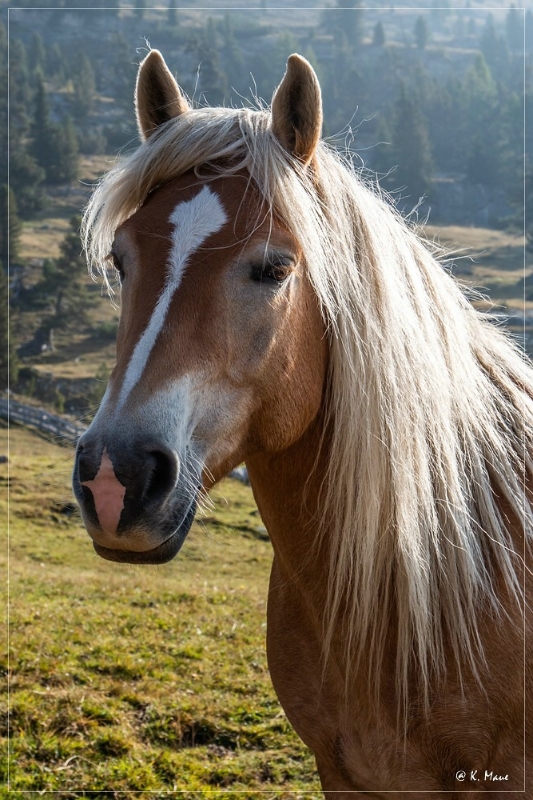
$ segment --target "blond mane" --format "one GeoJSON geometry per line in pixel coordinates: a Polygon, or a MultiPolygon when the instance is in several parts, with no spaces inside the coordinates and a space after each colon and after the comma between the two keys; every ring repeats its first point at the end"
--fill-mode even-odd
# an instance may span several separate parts
{"type": "Polygon", "coordinates": [[[533,372],[511,341],[474,309],[428,248],[377,193],[367,186],[337,153],[321,142],[310,170],[291,158],[272,134],[269,112],[244,109],[193,109],[171,120],[108,173],[97,188],[84,216],[84,236],[90,263],[106,276],[105,261],[116,227],[136,211],[155,187],[192,169],[208,168],[222,174],[247,170],[260,193],[303,245],[310,280],[319,299],[330,344],[329,407],[332,435],[329,441],[329,470],[324,482],[321,536],[327,536],[331,555],[329,566],[329,604],[326,616],[326,651],[336,638],[341,614],[348,623],[343,633],[355,669],[363,652],[376,685],[385,649],[392,608],[398,633],[397,658],[398,687],[405,697],[411,667],[416,664],[422,688],[427,690],[430,674],[443,677],[450,648],[457,664],[468,662],[474,672],[482,650],[477,623],[480,606],[501,616],[503,605],[496,591],[496,581],[518,603],[522,602],[521,553],[515,553],[509,531],[510,524],[523,525],[529,540],[532,532],[532,510],[523,485],[533,471],[529,457],[533,436],[533,372]]]}

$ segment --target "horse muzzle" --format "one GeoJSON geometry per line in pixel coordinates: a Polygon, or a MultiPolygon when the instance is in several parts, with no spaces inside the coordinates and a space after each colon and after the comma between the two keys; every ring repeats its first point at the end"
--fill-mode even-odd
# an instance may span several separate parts
{"type": "Polygon", "coordinates": [[[129,449],[109,441],[107,445],[85,433],[78,443],[73,479],[73,489],[79,504],[84,522],[97,554],[109,560],[136,563],[163,563],[172,559],[182,546],[194,518],[200,482],[187,469],[183,470],[177,452],[159,443],[147,442],[129,449]]]}

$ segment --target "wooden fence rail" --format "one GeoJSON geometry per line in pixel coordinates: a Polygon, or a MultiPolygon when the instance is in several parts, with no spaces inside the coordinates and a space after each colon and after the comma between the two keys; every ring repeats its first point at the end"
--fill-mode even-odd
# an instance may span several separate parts
{"type": "MultiPolygon", "coordinates": [[[[76,444],[78,439],[85,431],[86,427],[75,424],[62,417],[52,414],[46,410],[27,405],[11,400],[0,398],[0,418],[36,428],[41,431],[51,435],[60,441],[76,444]]],[[[230,477],[247,484],[248,476],[246,468],[242,466],[235,469],[230,473],[230,477]]]]}
{"type": "Polygon", "coordinates": [[[41,431],[51,435],[64,442],[75,444],[86,428],[76,424],[62,417],[53,414],[46,410],[14,401],[0,398],[0,418],[36,428],[41,431]]]}

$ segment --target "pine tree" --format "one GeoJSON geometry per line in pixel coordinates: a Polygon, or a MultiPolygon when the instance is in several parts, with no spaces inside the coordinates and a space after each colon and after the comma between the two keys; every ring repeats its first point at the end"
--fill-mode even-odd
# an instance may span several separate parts
{"type": "Polygon", "coordinates": [[[393,151],[391,146],[392,140],[392,136],[386,118],[381,114],[378,119],[378,124],[376,132],[376,143],[371,151],[372,167],[381,185],[387,188],[391,187],[391,182],[389,172],[393,168],[394,162],[393,151]]]}
{"type": "Polygon", "coordinates": [[[50,106],[44,83],[43,75],[39,70],[36,74],[36,88],[34,102],[34,113],[30,133],[32,140],[30,151],[31,155],[36,159],[37,164],[43,168],[48,179],[48,172],[53,161],[54,155],[54,131],[53,126],[50,120],[50,106]]]}
{"type": "Polygon", "coordinates": [[[44,69],[46,58],[46,53],[42,37],[37,31],[33,36],[29,50],[29,65],[31,70],[34,71],[37,69],[44,69]]]}
{"type": "Polygon", "coordinates": [[[382,21],[378,21],[375,26],[373,32],[373,40],[372,45],[380,47],[385,44],[385,35],[383,26],[381,22],[382,21]]]}
{"type": "Polygon", "coordinates": [[[297,50],[297,42],[293,34],[290,31],[286,30],[278,35],[272,50],[270,59],[271,67],[271,74],[273,78],[273,83],[275,86],[275,81],[279,79],[279,75],[282,75],[285,70],[288,56],[297,50]],[[277,74],[277,78],[273,77],[277,74]]]}
{"type": "Polygon", "coordinates": [[[392,135],[394,159],[398,167],[393,175],[397,187],[404,188],[403,196],[409,195],[410,199],[416,201],[429,193],[431,186],[432,164],[427,126],[419,105],[416,100],[408,97],[404,86],[402,85],[399,98],[396,104],[394,126],[392,135]]]}
{"type": "Polygon", "coordinates": [[[135,67],[132,63],[130,46],[125,36],[120,32],[112,36],[111,43],[113,58],[111,66],[111,74],[113,77],[113,95],[118,104],[130,113],[131,109],[132,95],[132,91],[135,84],[135,67]]]}
{"type": "Polygon", "coordinates": [[[9,81],[10,101],[9,105],[10,117],[10,134],[12,139],[25,136],[30,122],[28,111],[31,107],[32,91],[30,83],[26,49],[20,39],[15,39],[10,43],[9,62],[9,81]]]}
{"type": "Polygon", "coordinates": [[[496,106],[498,105],[498,90],[490,69],[482,53],[478,53],[473,65],[467,70],[461,83],[457,96],[461,106],[461,124],[465,129],[465,139],[478,135],[482,129],[484,138],[494,133],[494,122],[493,115],[499,116],[496,106]]]}
{"type": "Polygon", "coordinates": [[[146,9],[146,0],[135,0],[135,9],[139,12],[138,17],[140,20],[144,17],[146,9]]]}
{"type": "Polygon", "coordinates": [[[227,78],[220,65],[216,40],[216,32],[212,18],[208,18],[207,25],[203,29],[200,35],[196,40],[194,46],[200,67],[199,76],[199,88],[209,104],[216,105],[222,104],[228,92],[227,78]]]}
{"type": "Polygon", "coordinates": [[[324,29],[333,34],[338,45],[345,41],[351,46],[357,46],[361,41],[363,37],[363,0],[336,0],[336,4],[333,10],[329,11],[324,11],[322,17],[324,29]]]}
{"type": "Polygon", "coordinates": [[[8,277],[2,264],[0,264],[0,389],[6,389],[16,382],[19,368],[14,342],[10,329],[9,296],[8,277]]]}
{"type": "Polygon", "coordinates": [[[20,141],[12,139],[10,143],[10,157],[9,161],[10,173],[10,184],[16,194],[18,210],[23,218],[43,209],[47,203],[47,196],[42,186],[45,176],[45,172],[37,163],[35,159],[28,151],[25,143],[20,141]]]}
{"type": "Polygon", "coordinates": [[[37,72],[37,86],[35,98],[35,109],[31,132],[32,139],[31,152],[37,162],[44,170],[47,181],[54,184],[69,183],[77,178],[78,162],[78,145],[76,133],[70,117],[66,117],[61,124],[53,123],[50,119],[50,107],[43,80],[42,75],[37,72]]]}
{"type": "MultiPolygon", "coordinates": [[[[8,110],[7,97],[5,92],[0,94],[0,183],[7,181],[8,167],[7,161],[8,143],[8,110]]],[[[5,27],[0,20],[0,85],[5,87],[8,82],[7,47],[7,35],[5,27]]]]}
{"type": "Polygon", "coordinates": [[[7,266],[18,263],[20,251],[20,238],[22,227],[17,211],[17,205],[15,195],[12,188],[5,184],[0,188],[0,219],[3,223],[0,227],[0,261],[7,266]]]}
{"type": "Polygon", "coordinates": [[[529,55],[532,51],[533,33],[533,13],[531,9],[528,9],[526,13],[524,22],[525,32],[526,51],[529,55]]]}
{"type": "Polygon", "coordinates": [[[523,211],[525,215],[525,225],[526,245],[527,251],[533,253],[533,166],[529,163],[526,168],[524,189],[525,193],[525,207],[523,211]]]}
{"type": "Polygon", "coordinates": [[[475,184],[482,184],[486,186],[499,186],[500,178],[499,160],[495,151],[492,143],[485,140],[484,136],[478,134],[473,137],[469,147],[466,165],[466,174],[470,183],[475,184]]]}
{"type": "Polygon", "coordinates": [[[60,84],[63,83],[65,76],[68,72],[65,60],[62,52],[57,42],[56,42],[47,49],[46,62],[46,74],[52,79],[60,84]]]}
{"type": "Polygon", "coordinates": [[[178,10],[176,7],[172,5],[172,0],[171,0],[171,4],[168,9],[167,16],[167,23],[170,28],[175,28],[179,25],[178,10]]]}
{"type": "Polygon", "coordinates": [[[522,52],[524,48],[524,19],[523,12],[519,12],[513,4],[512,4],[506,16],[506,38],[509,49],[515,52],[522,52]]]}
{"type": "Polygon", "coordinates": [[[428,41],[429,35],[428,27],[424,15],[419,15],[416,20],[414,30],[414,35],[417,48],[421,50],[425,49],[428,41]]]}
{"type": "Polygon", "coordinates": [[[224,18],[222,29],[222,44],[221,53],[225,72],[230,86],[244,92],[246,87],[242,85],[244,62],[242,52],[234,36],[230,15],[226,14],[224,18]]]}
{"type": "Polygon", "coordinates": [[[56,184],[70,183],[77,179],[79,164],[79,147],[76,132],[71,118],[68,116],[63,119],[62,124],[54,125],[53,128],[54,133],[53,146],[53,159],[47,174],[49,181],[56,184]]]}
{"type": "Polygon", "coordinates": [[[96,84],[94,71],[90,62],[86,54],[82,53],[76,66],[73,79],[74,87],[73,112],[74,116],[78,119],[83,119],[92,110],[94,102],[96,84]]]}
{"type": "Polygon", "coordinates": [[[36,296],[50,308],[50,312],[43,318],[42,327],[50,336],[50,332],[56,330],[67,330],[87,323],[89,309],[94,305],[95,301],[89,292],[86,281],[86,263],[82,253],[79,233],[80,217],[73,217],[70,222],[71,230],[65,237],[60,247],[60,256],[56,259],[48,259],[43,266],[43,277],[34,290],[36,296]]]}
{"type": "Polygon", "coordinates": [[[494,73],[499,75],[499,80],[503,78],[509,67],[509,53],[506,40],[501,36],[497,35],[492,14],[488,14],[480,39],[480,48],[486,62],[494,73]]]}

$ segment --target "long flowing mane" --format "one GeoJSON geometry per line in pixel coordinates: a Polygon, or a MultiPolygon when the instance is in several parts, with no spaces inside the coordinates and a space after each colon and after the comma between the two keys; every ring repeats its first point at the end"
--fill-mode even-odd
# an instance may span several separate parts
{"type": "Polygon", "coordinates": [[[532,508],[524,486],[533,470],[529,456],[533,435],[533,373],[511,341],[472,307],[454,281],[427,247],[377,192],[365,184],[337,152],[321,142],[310,169],[291,158],[273,135],[267,110],[205,108],[188,111],[166,123],[132,154],[118,163],[99,184],[85,214],[84,233],[90,261],[105,275],[105,261],[116,227],[137,210],[154,188],[193,169],[219,175],[245,170],[272,210],[302,243],[309,275],[322,309],[330,346],[328,453],[330,466],[324,480],[322,520],[318,520],[318,537],[328,537],[331,555],[329,566],[329,603],[326,615],[326,649],[335,643],[342,611],[344,639],[355,669],[362,652],[375,683],[385,651],[392,608],[397,630],[396,660],[399,689],[406,694],[410,668],[416,663],[422,688],[428,687],[429,674],[443,675],[450,650],[457,665],[467,662],[474,671],[482,650],[478,626],[479,608],[502,617],[502,592],[521,604],[522,553],[516,552],[508,529],[524,526],[526,541],[531,538],[532,508]]]}

